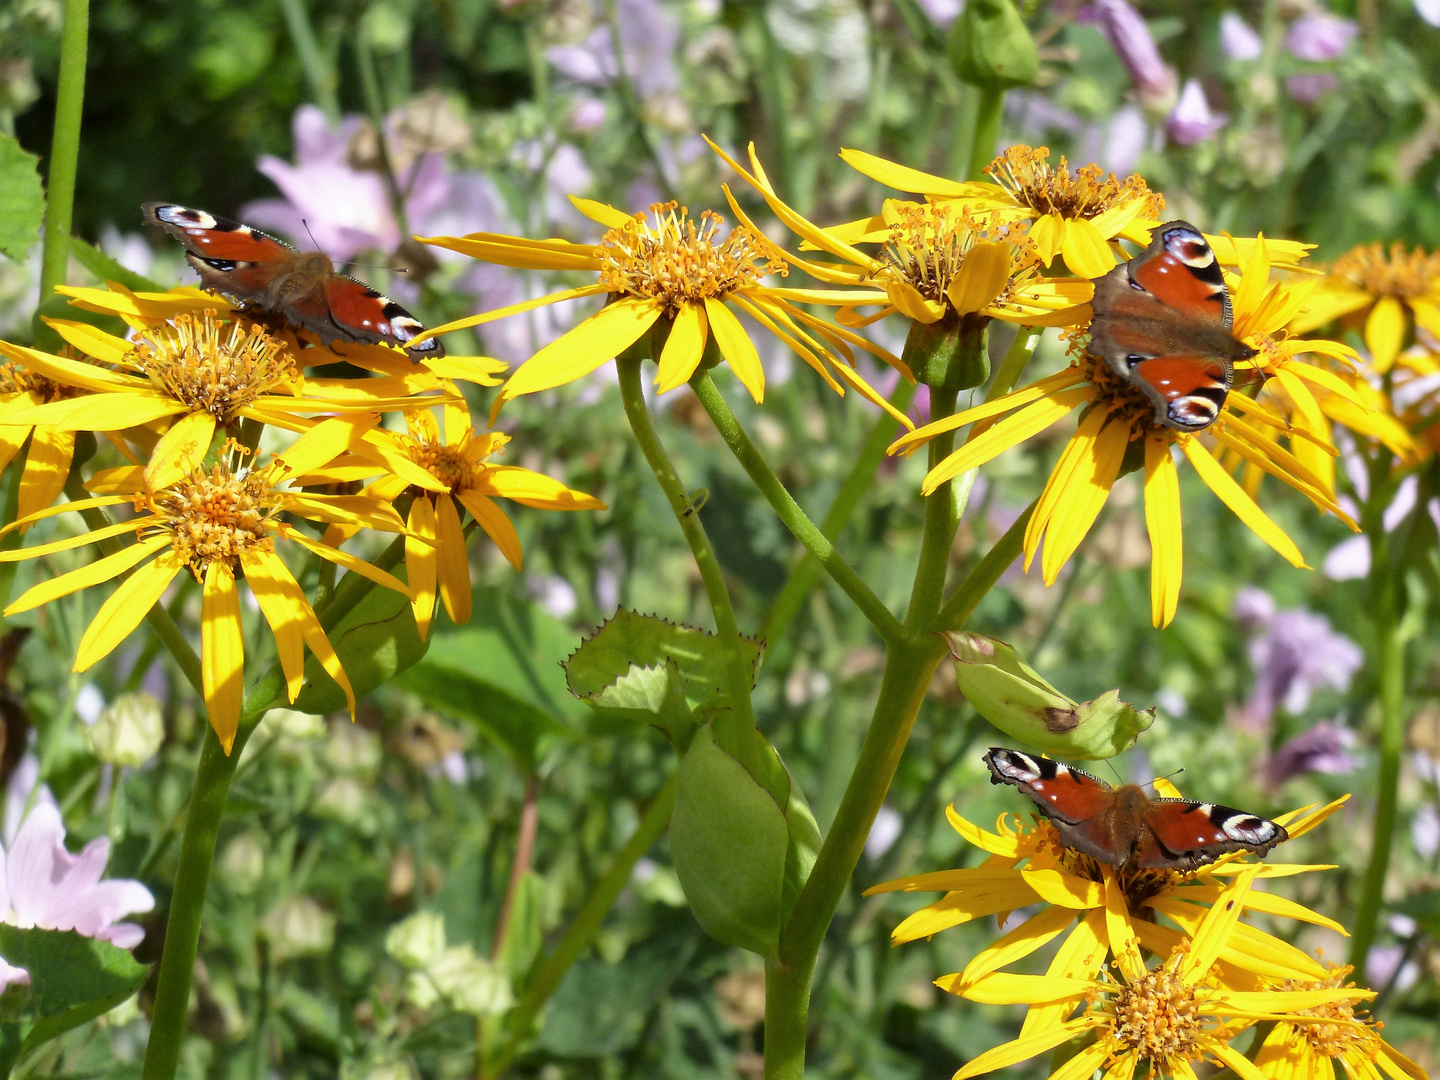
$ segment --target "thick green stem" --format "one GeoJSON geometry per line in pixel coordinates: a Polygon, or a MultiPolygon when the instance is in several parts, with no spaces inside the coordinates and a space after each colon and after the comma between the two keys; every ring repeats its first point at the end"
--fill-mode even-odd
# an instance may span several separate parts
{"type": "Polygon", "coordinates": [[[995,545],[953,592],[935,619],[934,625],[937,630],[957,630],[963,627],[980,602],[1020,553],[1023,546],[1024,536],[1035,507],[1033,501],[995,545]]]}
{"type": "Polygon", "coordinates": [[[291,40],[314,99],[331,122],[338,123],[341,117],[336,91],[337,80],[333,66],[322,52],[316,39],[306,6],[306,0],[281,0],[281,5],[291,40]]]}
{"type": "Polygon", "coordinates": [[[244,746],[261,717],[243,718],[231,754],[227,756],[213,730],[207,725],[180,850],[176,879],[167,921],[164,949],[160,964],[150,1033],[142,1073],[143,1080],[170,1080],[175,1076],[185,1032],[191,983],[209,877],[230,785],[244,746]]]}
{"type": "Polygon", "coordinates": [[[635,865],[660,837],[669,822],[674,803],[676,781],[673,775],[649,806],[635,830],[574,917],[554,951],[537,961],[529,973],[521,999],[505,1021],[511,1037],[487,1066],[490,1075],[501,1075],[533,1035],[537,1018],[566,973],[590,945],[621,892],[629,882],[635,865]]]}
{"type": "Polygon", "coordinates": [[[746,434],[708,373],[700,373],[691,380],[691,387],[724,440],[783,523],[819,562],[836,583],[851,599],[886,641],[898,641],[902,634],[901,624],[836,550],[824,532],[808,517],[789,493],[746,434]]]}
{"type": "MultiPolygon", "coordinates": [[[[927,628],[940,609],[951,550],[959,520],[959,513],[952,491],[953,481],[945,481],[926,500],[921,552],[906,618],[906,626],[912,628],[927,628]]],[[[931,388],[931,422],[954,414],[957,392],[931,388]]],[[[954,450],[954,432],[944,432],[928,444],[929,466],[932,470],[954,450]]]]}
{"type": "MultiPolygon", "coordinates": [[[[836,495],[820,526],[822,534],[832,542],[838,539],[870,484],[895,433],[897,423],[888,413],[882,413],[876,420],[851,469],[836,495]]],[[[777,641],[797,614],[814,587],[822,570],[821,564],[808,550],[792,568],[770,609],[762,627],[761,636],[767,642],[777,641]]],[[[890,403],[902,412],[908,408],[916,390],[916,385],[903,378],[890,398],[890,403]]]]}
{"type": "Polygon", "coordinates": [[[88,0],[64,0],[64,9],[55,116],[49,162],[40,283],[40,304],[49,299],[55,286],[64,283],[67,270],[83,106],[89,17],[88,0]]]}
{"type": "Polygon", "coordinates": [[[747,726],[753,730],[755,723],[750,701],[753,673],[742,649],[738,627],[720,565],[692,501],[664,450],[644,399],[641,377],[641,359],[623,356],[617,362],[622,401],[635,438],[662,489],[692,551],[711,605],[719,636],[726,643],[733,688],[733,700],[744,713],[747,726]]]}
{"type": "Polygon", "coordinates": [[[967,177],[978,180],[983,178],[983,169],[993,158],[999,141],[1005,91],[995,86],[977,87],[979,99],[967,177]]]}

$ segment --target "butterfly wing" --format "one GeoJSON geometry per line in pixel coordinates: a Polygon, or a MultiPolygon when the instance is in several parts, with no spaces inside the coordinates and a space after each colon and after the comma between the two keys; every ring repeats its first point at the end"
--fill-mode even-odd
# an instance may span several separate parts
{"type": "Polygon", "coordinates": [[[1253,356],[1254,350],[1231,335],[1232,310],[1224,279],[1214,253],[1198,229],[1178,220],[1158,227],[1146,252],[1095,281],[1094,317],[1088,351],[1147,394],[1154,405],[1156,423],[1189,432],[1205,428],[1217,418],[1233,381],[1233,362],[1253,356]]]}
{"type": "Polygon", "coordinates": [[[146,223],[162,227],[185,246],[188,260],[200,275],[203,285],[241,301],[262,299],[267,296],[277,280],[286,276],[301,256],[295,249],[276,238],[229,219],[203,211],[171,204],[151,202],[142,206],[146,223]]]}
{"type": "MultiPolygon", "coordinates": [[[[445,353],[442,343],[432,338],[412,347],[407,343],[423,332],[426,328],[399,304],[360,281],[340,274],[332,274],[325,280],[324,299],[326,308],[325,317],[331,332],[347,340],[372,343],[386,343],[404,348],[413,360],[444,357],[445,353]]],[[[307,304],[304,325],[325,333],[309,323],[311,313],[307,304]]]]}
{"type": "Polygon", "coordinates": [[[1018,788],[1033,800],[1056,828],[1064,845],[1111,864],[1123,863],[1129,854],[1129,844],[1116,835],[1116,791],[1094,776],[1049,759],[1035,758],[1017,751],[993,747],[984,757],[992,773],[992,783],[1006,783],[1018,788]]]}
{"type": "Polygon", "coordinates": [[[1255,815],[1229,807],[1180,799],[1153,799],[1147,804],[1143,817],[1143,829],[1135,859],[1136,866],[1155,868],[1190,869],[1212,862],[1222,854],[1244,850],[1263,857],[1275,845],[1289,838],[1284,826],[1255,815]]]}

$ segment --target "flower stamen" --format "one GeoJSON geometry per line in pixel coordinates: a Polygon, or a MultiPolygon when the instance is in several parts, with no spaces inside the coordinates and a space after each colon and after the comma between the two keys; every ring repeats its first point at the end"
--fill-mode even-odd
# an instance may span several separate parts
{"type": "Polygon", "coordinates": [[[279,501],[272,489],[272,469],[248,469],[238,473],[223,459],[207,470],[197,469],[169,487],[148,497],[137,497],[139,503],[146,501],[158,518],[158,530],[170,533],[173,551],[201,578],[208,563],[220,561],[234,568],[243,552],[252,550],[273,551],[273,528],[271,521],[279,511],[279,501]]]}
{"type": "Polygon", "coordinates": [[[1440,253],[1430,254],[1418,249],[1406,253],[1403,245],[1396,242],[1387,254],[1380,243],[1356,248],[1335,261],[1331,275],[1373,296],[1389,296],[1403,300],[1426,295],[1440,285],[1440,253]]]}
{"type": "Polygon", "coordinates": [[[1057,169],[1048,164],[1049,148],[1018,145],[1010,147],[982,170],[1010,193],[1017,203],[1029,207],[1041,216],[1056,213],[1067,219],[1092,219],[1117,205],[1139,197],[1147,200],[1141,216],[1155,219],[1164,211],[1164,197],[1151,190],[1141,177],[1135,174],[1121,181],[1113,172],[1107,177],[1098,165],[1090,164],[1071,172],[1063,155],[1057,169]]]}
{"type": "Polygon", "coordinates": [[[300,368],[285,345],[256,325],[220,321],[208,310],[198,318],[183,313],[171,322],[148,331],[129,352],[127,360],[147,376],[157,388],[196,411],[208,412],[225,425],[260,396],[280,387],[293,391],[301,379],[300,368]]]}

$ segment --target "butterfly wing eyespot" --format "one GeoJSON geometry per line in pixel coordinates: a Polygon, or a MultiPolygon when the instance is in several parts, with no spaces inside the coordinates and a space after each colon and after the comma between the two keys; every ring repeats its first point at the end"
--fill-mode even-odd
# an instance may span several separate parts
{"type": "Polygon", "coordinates": [[[413,360],[445,356],[443,345],[436,339],[429,339],[412,348],[407,343],[425,331],[425,327],[401,305],[361,282],[339,274],[332,274],[325,280],[325,295],[332,320],[348,333],[348,340],[396,345],[407,350],[413,360]]]}
{"type": "Polygon", "coordinates": [[[1144,822],[1147,836],[1136,856],[1136,865],[1154,868],[1189,869],[1212,862],[1223,854],[1244,850],[1263,857],[1277,844],[1289,839],[1287,831],[1278,823],[1233,808],[1187,800],[1159,799],[1147,804],[1144,822]]]}
{"type": "Polygon", "coordinates": [[[1164,356],[1140,360],[1131,367],[1131,381],[1149,395],[1155,404],[1157,423],[1184,431],[1200,431],[1216,420],[1224,406],[1233,378],[1233,369],[1228,361],[1185,356],[1164,356]]]}
{"type": "Polygon", "coordinates": [[[1079,823],[1103,814],[1114,804],[1114,790],[1101,780],[1079,770],[1072,769],[1062,763],[1003,748],[993,748],[984,756],[992,774],[992,783],[1003,783],[1016,787],[1032,799],[1045,815],[1055,821],[1070,824],[1079,823]]]}

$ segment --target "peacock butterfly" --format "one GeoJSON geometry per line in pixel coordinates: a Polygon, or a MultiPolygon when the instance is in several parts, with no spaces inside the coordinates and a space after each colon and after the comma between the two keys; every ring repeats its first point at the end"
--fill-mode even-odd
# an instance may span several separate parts
{"type": "Polygon", "coordinates": [[[249,314],[281,316],[290,324],[318,335],[322,345],[333,341],[390,344],[403,348],[414,361],[445,356],[444,346],[433,337],[413,347],[407,343],[425,331],[424,326],[399,304],[354,278],[336,272],[333,261],[322,252],[302,253],[274,237],[237,222],[199,210],[152,201],[142,205],[145,223],[162,227],[185,245],[188,261],[197,271],[205,288],[231,297],[249,314]]]}
{"type": "Polygon", "coordinates": [[[1221,270],[1213,251],[1201,233],[1187,222],[1177,220],[1157,226],[1145,251],[1096,280],[1089,353],[1139,389],[1153,402],[1156,424],[1188,432],[1203,430],[1218,418],[1233,381],[1233,362],[1255,356],[1255,350],[1232,335],[1232,307],[1221,270]]]}
{"type": "Polygon", "coordinates": [[[1230,807],[1181,799],[1152,798],[1138,784],[1114,788],[1095,777],[1055,761],[1003,748],[991,748],[984,758],[992,774],[992,783],[1013,785],[1030,797],[1057,829],[1062,845],[1108,864],[1144,868],[1191,870],[1229,852],[1245,850],[1261,856],[1289,836],[1283,825],[1230,807]]]}

